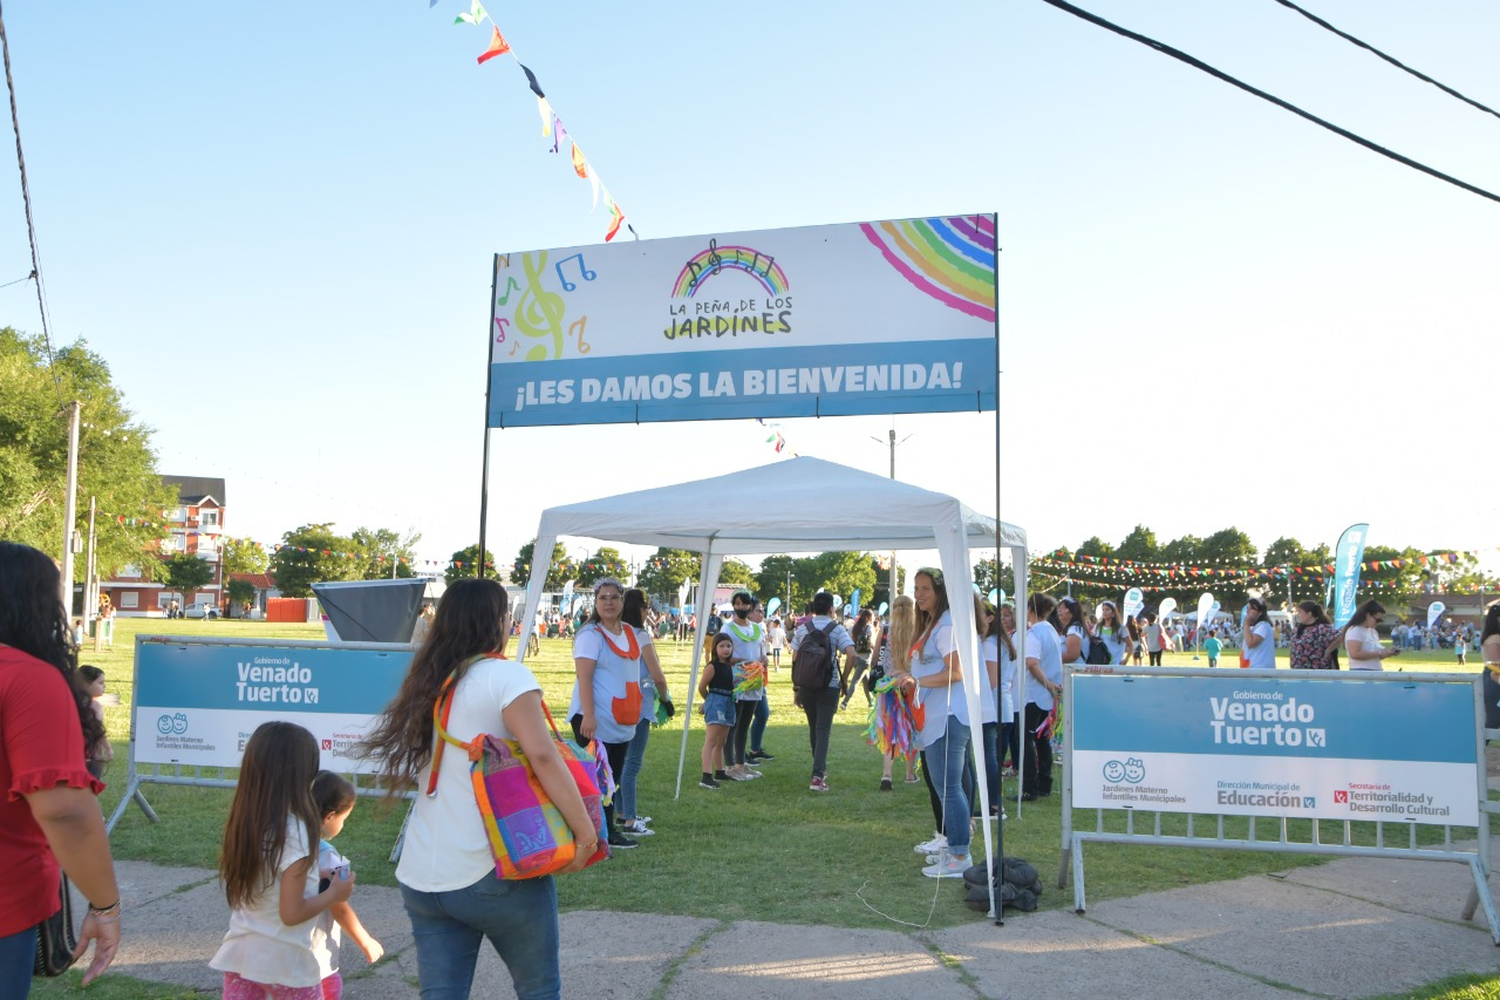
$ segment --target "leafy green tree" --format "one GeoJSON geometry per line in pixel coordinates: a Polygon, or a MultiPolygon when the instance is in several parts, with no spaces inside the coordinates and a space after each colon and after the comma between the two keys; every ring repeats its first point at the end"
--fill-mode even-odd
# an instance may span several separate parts
{"type": "Polygon", "coordinates": [[[195,555],[186,553],[178,553],[162,560],[162,570],[166,587],[182,594],[184,603],[191,603],[193,593],[213,580],[215,574],[214,569],[207,561],[195,555]]]}
{"type": "MultiPolygon", "coordinates": [[[[163,512],[178,505],[175,490],[161,481],[151,447],[151,428],[135,422],[102,357],[90,351],[82,340],[57,350],[50,370],[42,337],[28,337],[8,327],[0,330],[0,537],[28,544],[55,556],[60,555],[65,507],[69,402],[81,401],[76,531],[86,533],[90,497],[97,499],[96,552],[99,573],[107,579],[126,565],[137,565],[149,576],[159,566],[153,552],[166,533],[163,512]]],[[[75,580],[82,581],[86,559],[75,559],[75,580]]]]}
{"type": "Polygon", "coordinates": [[[995,589],[1004,590],[1008,599],[1013,599],[1015,595],[1014,571],[1011,566],[1002,564],[997,576],[995,559],[985,559],[973,566],[974,579],[982,594],[987,596],[990,590],[995,589]]]}
{"type": "Polygon", "coordinates": [[[1258,554],[1256,548],[1247,534],[1233,527],[1229,527],[1216,532],[1200,544],[1198,551],[1198,560],[1200,564],[1222,563],[1229,566],[1246,567],[1256,565],[1258,554]]]}
{"type": "MultiPolygon", "coordinates": [[[[873,593],[861,602],[867,605],[878,608],[882,602],[889,604],[894,599],[890,593],[890,555],[876,555],[871,560],[871,568],[875,575],[876,581],[873,593]]],[[[896,589],[897,595],[902,592],[907,571],[907,567],[898,561],[896,569],[896,589]]]]}
{"type": "Polygon", "coordinates": [[[290,597],[312,597],[311,583],[332,582],[358,579],[359,564],[354,555],[355,546],[351,538],[334,534],[332,523],[304,525],[283,535],[283,544],[271,555],[269,571],[283,595],[290,597]]]}
{"type": "Polygon", "coordinates": [[[615,548],[606,546],[595,551],[592,556],[576,566],[574,578],[578,587],[589,590],[597,580],[607,577],[625,581],[628,575],[629,568],[622,554],[615,548]]]}
{"type": "Polygon", "coordinates": [[[225,538],[222,543],[222,557],[226,576],[234,574],[256,574],[265,573],[269,564],[269,558],[264,547],[259,542],[246,538],[225,538]]]}
{"type": "Polygon", "coordinates": [[[696,579],[699,571],[699,559],[697,554],[685,550],[661,547],[653,556],[649,557],[638,576],[637,586],[648,595],[676,603],[682,583],[696,579]]]}
{"type": "Polygon", "coordinates": [[[1141,562],[1149,562],[1160,561],[1158,544],[1154,532],[1138,523],[1116,549],[1115,556],[1120,559],[1141,562]]]}
{"type": "Polygon", "coordinates": [[[1262,563],[1263,566],[1270,568],[1286,566],[1291,567],[1299,567],[1307,564],[1307,552],[1296,539],[1282,536],[1267,547],[1262,563]]]}
{"type": "Polygon", "coordinates": [[[755,575],[748,565],[740,560],[726,557],[721,564],[719,585],[726,586],[742,587],[753,592],[756,587],[755,575]]]}
{"type": "MultiPolygon", "coordinates": [[[[463,549],[453,553],[444,572],[445,583],[451,584],[462,578],[476,576],[479,562],[479,544],[475,543],[463,549]]],[[[494,576],[495,570],[494,554],[486,549],[485,556],[485,576],[494,576]]],[[[510,575],[510,582],[524,584],[528,581],[523,573],[518,580],[514,568],[510,575]]],[[[530,546],[526,550],[529,558],[530,546]]]]}
{"type": "Polygon", "coordinates": [[[762,559],[759,570],[755,573],[753,590],[763,603],[768,603],[772,597],[781,597],[783,602],[791,603],[793,595],[788,594],[788,581],[796,561],[793,557],[785,554],[773,554],[762,559]]]}
{"type": "Polygon", "coordinates": [[[1196,565],[1202,563],[1202,553],[1203,541],[1195,536],[1188,534],[1165,544],[1159,549],[1158,561],[1182,565],[1196,565]]]}
{"type": "MultiPolygon", "coordinates": [[[[566,560],[566,552],[562,547],[555,544],[543,589],[549,591],[560,590],[572,576],[564,567],[566,560]]],[[[510,576],[512,583],[524,585],[529,582],[536,540],[534,539],[519,548],[510,576]]]]}
{"type": "Polygon", "coordinates": [[[413,577],[412,561],[415,557],[414,547],[421,537],[420,533],[411,530],[405,537],[390,529],[371,529],[362,527],[355,530],[351,538],[357,558],[359,578],[366,580],[413,577]]]}
{"type": "Polygon", "coordinates": [[[1088,556],[1097,558],[1108,557],[1113,557],[1115,553],[1114,547],[1095,535],[1090,538],[1079,546],[1076,551],[1077,556],[1088,556]]]}
{"type": "Polygon", "coordinates": [[[862,597],[874,593],[876,580],[870,554],[866,552],[824,552],[812,557],[798,560],[794,572],[795,578],[808,596],[821,589],[835,593],[847,600],[855,588],[862,589],[862,597]]]}
{"type": "Polygon", "coordinates": [[[231,579],[227,585],[227,593],[232,605],[237,607],[255,598],[256,590],[255,586],[247,580],[239,579],[231,579]]]}

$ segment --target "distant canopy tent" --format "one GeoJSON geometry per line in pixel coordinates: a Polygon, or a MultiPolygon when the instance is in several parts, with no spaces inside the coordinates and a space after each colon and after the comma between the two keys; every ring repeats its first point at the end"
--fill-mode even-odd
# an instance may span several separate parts
{"type": "Polygon", "coordinates": [[[360,641],[394,643],[407,643],[411,641],[428,582],[420,578],[388,580],[314,583],[312,589],[327,616],[338,641],[360,641]]]}
{"type": "MultiPolygon", "coordinates": [[[[532,626],[558,536],[579,536],[639,545],[679,548],[701,554],[700,594],[713,594],[724,556],[784,552],[936,549],[950,600],[954,633],[965,678],[985,677],[970,596],[974,591],[970,548],[1006,547],[1013,552],[1018,605],[1026,601],[1026,538],[1023,530],[977,513],[951,497],[813,457],[797,458],[713,478],[545,509],[540,519],[527,592],[528,628],[532,626]]],[[[982,752],[977,759],[986,851],[991,869],[991,917],[1000,916],[993,897],[993,866],[998,855],[993,842],[982,752]]],[[[678,794],[703,644],[695,640],[686,706],[678,780],[678,794]]],[[[983,746],[979,685],[964,685],[975,747],[983,746]]]]}

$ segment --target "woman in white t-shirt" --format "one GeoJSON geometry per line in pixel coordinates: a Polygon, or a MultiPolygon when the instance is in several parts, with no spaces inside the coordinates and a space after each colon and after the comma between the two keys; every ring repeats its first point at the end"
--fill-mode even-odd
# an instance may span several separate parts
{"type": "Polygon", "coordinates": [[[440,601],[428,638],[416,652],[402,686],[358,751],[380,761],[391,799],[415,784],[419,791],[413,806],[396,875],[413,929],[421,991],[436,995],[466,996],[470,988],[481,940],[487,937],[509,969],[517,995],[558,997],[561,991],[556,887],[551,876],[509,882],[499,879],[470,778],[469,762],[450,748],[433,783],[434,707],[446,679],[455,677],[447,731],[465,743],[482,734],[518,741],[538,779],[572,831],[578,845],[575,860],[565,871],[578,871],[597,853],[599,834],[554,742],[543,708],[540,684],[525,666],[502,657],[509,630],[507,591],[494,579],[463,578],[450,585],[440,601]]]}
{"type": "Polygon", "coordinates": [[[1082,667],[1086,665],[1092,641],[1080,604],[1073,597],[1061,597],[1050,619],[1060,637],[1061,659],[1064,666],[1082,667]]]}
{"type": "Polygon", "coordinates": [[[1273,630],[1267,616],[1267,607],[1261,598],[1251,598],[1247,601],[1244,623],[1244,645],[1246,666],[1251,669],[1276,669],[1276,649],[1273,630]]]}
{"type": "Polygon", "coordinates": [[[1027,801],[1051,794],[1053,781],[1052,732],[1048,721],[1058,697],[1062,694],[1063,670],[1059,634],[1049,618],[1055,607],[1055,600],[1047,594],[1035,593],[1028,600],[1028,629],[1025,647],[1025,697],[1023,742],[1022,800],[1027,801]]]}
{"type": "Polygon", "coordinates": [[[1110,663],[1117,665],[1123,665],[1131,651],[1132,639],[1118,612],[1115,602],[1107,600],[1100,603],[1098,610],[1097,638],[1104,643],[1110,654],[1110,663]]]}
{"type": "Polygon", "coordinates": [[[1350,661],[1349,670],[1381,671],[1383,659],[1400,654],[1400,647],[1386,647],[1381,645],[1377,628],[1386,610],[1378,602],[1371,600],[1360,606],[1344,630],[1344,646],[1350,661]]]}

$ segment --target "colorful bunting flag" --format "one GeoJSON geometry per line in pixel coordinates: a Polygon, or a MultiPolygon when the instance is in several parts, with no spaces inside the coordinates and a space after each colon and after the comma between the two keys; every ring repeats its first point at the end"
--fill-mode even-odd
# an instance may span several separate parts
{"type": "Polygon", "coordinates": [[[578,145],[575,142],[572,147],[572,161],[575,172],[581,179],[587,179],[588,175],[588,171],[587,162],[578,145]]]}
{"type": "Polygon", "coordinates": [[[624,219],[623,213],[606,193],[606,205],[609,210],[611,217],[605,237],[606,242],[611,241],[617,234],[624,219]]]}
{"type": "Polygon", "coordinates": [[[540,87],[535,74],[527,67],[518,61],[518,65],[520,65],[527,78],[531,90],[539,99],[547,97],[540,87]]]}
{"type": "Polygon", "coordinates": [[[481,56],[477,57],[477,62],[481,65],[490,59],[510,51],[510,47],[499,31],[498,26],[493,26],[493,36],[489,48],[481,56]]]}
{"type": "MultiPolygon", "coordinates": [[[[466,13],[461,13],[456,17],[454,24],[466,23],[477,27],[483,20],[488,18],[487,13],[478,0],[472,0],[470,11],[466,13]]],[[[498,29],[496,35],[498,36],[498,29]]]]}

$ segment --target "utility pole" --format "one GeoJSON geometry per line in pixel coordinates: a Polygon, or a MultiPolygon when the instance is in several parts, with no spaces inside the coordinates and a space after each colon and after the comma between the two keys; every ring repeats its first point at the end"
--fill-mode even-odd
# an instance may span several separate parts
{"type": "MultiPolygon", "coordinates": [[[[893,604],[897,594],[898,569],[896,552],[892,550],[888,590],[888,604],[893,604]]],[[[889,455],[889,478],[894,481],[896,477],[896,468],[895,463],[897,442],[895,429],[893,425],[888,433],[889,455]]],[[[908,440],[915,435],[907,435],[900,443],[904,444],[908,440]]],[[[871,435],[872,440],[882,443],[880,438],[871,435]]],[[[998,548],[996,563],[998,576],[998,548]]]]}
{"type": "Polygon", "coordinates": [[[91,496],[90,501],[88,538],[87,542],[85,580],[83,595],[83,611],[86,619],[88,607],[97,607],[97,598],[96,593],[97,557],[95,549],[96,539],[96,516],[97,510],[96,497],[91,496]]]}
{"type": "Polygon", "coordinates": [[[67,616],[72,617],[75,540],[76,501],[78,468],[78,454],[81,412],[81,403],[76,400],[69,405],[69,440],[67,460],[67,473],[63,533],[63,554],[61,572],[61,597],[67,616]]]}

